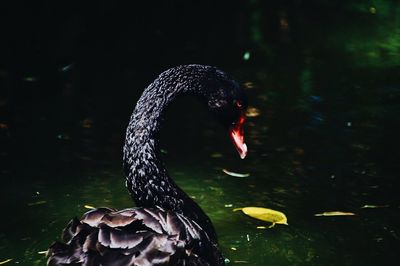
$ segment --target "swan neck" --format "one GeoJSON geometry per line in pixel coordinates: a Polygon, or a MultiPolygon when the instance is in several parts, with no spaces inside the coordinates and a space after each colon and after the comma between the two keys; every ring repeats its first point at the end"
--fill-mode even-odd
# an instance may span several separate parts
{"type": "Polygon", "coordinates": [[[160,156],[158,141],[158,135],[165,108],[179,95],[188,93],[201,95],[202,89],[198,76],[200,71],[196,70],[196,79],[188,74],[182,77],[182,73],[170,73],[167,71],[163,73],[151,84],[146,88],[139,100],[132,115],[127,129],[124,150],[124,169],[126,177],[126,185],[131,195],[137,206],[146,207],[153,207],[158,206],[165,209],[180,213],[198,223],[208,234],[211,238],[216,240],[216,236],[215,231],[208,217],[201,209],[187,194],[183,192],[169,176],[160,156]]]}

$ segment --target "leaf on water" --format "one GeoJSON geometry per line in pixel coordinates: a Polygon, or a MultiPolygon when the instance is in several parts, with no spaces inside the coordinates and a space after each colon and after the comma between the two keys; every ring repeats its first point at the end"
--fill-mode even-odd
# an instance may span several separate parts
{"type": "Polygon", "coordinates": [[[250,58],[250,53],[251,52],[247,51],[243,54],[243,60],[248,61],[250,58]]]}
{"type": "Polygon", "coordinates": [[[256,219],[272,223],[272,225],[268,227],[270,228],[276,225],[277,224],[281,224],[288,225],[286,216],[284,213],[274,210],[266,208],[258,207],[245,207],[241,208],[237,208],[232,211],[236,211],[240,210],[245,214],[256,219]]]}
{"type": "Polygon", "coordinates": [[[43,200],[41,201],[40,201],[28,203],[28,206],[32,206],[39,205],[47,203],[48,202],[43,200]]]}
{"type": "Polygon", "coordinates": [[[89,209],[95,209],[95,207],[90,205],[84,205],[84,208],[89,209]]]}
{"type": "Polygon", "coordinates": [[[46,255],[46,257],[48,253],[47,249],[46,251],[38,251],[38,254],[42,255],[46,255]]]}
{"type": "Polygon", "coordinates": [[[33,82],[37,81],[37,78],[33,76],[26,76],[28,77],[24,77],[23,80],[29,82],[33,82]]]}
{"type": "Polygon", "coordinates": [[[70,70],[73,66],[73,63],[66,65],[60,68],[61,73],[62,72],[66,72],[70,70]]]}
{"type": "Polygon", "coordinates": [[[254,88],[254,83],[250,81],[246,82],[242,84],[244,88],[250,89],[254,88]]]}
{"type": "Polygon", "coordinates": [[[228,175],[235,177],[247,177],[251,175],[248,173],[238,173],[229,171],[226,169],[222,169],[223,172],[228,175]]]}
{"type": "Polygon", "coordinates": [[[85,118],[81,123],[82,127],[88,129],[92,128],[94,123],[94,121],[93,120],[89,118],[85,118]]]}
{"type": "Polygon", "coordinates": [[[267,229],[269,227],[263,226],[258,226],[255,228],[260,229],[267,229]]]}
{"type": "Polygon", "coordinates": [[[390,206],[388,205],[365,205],[360,208],[372,208],[370,209],[379,208],[386,208],[390,206]]]}
{"type": "Polygon", "coordinates": [[[220,153],[213,153],[209,156],[212,158],[221,158],[224,156],[220,153]]]}
{"type": "Polygon", "coordinates": [[[245,115],[248,117],[256,117],[260,115],[260,110],[255,107],[251,106],[249,106],[246,111],[245,115]]]}
{"type": "Polygon", "coordinates": [[[2,123],[0,123],[0,129],[8,129],[9,128],[8,124],[2,123]]]}
{"type": "Polygon", "coordinates": [[[14,259],[5,259],[7,260],[0,261],[0,265],[2,265],[12,261],[14,259]]]}
{"type": "Polygon", "coordinates": [[[249,262],[248,261],[240,260],[235,260],[234,263],[239,263],[248,264],[249,262]]]}
{"type": "Polygon", "coordinates": [[[328,211],[330,212],[326,212],[315,214],[313,215],[315,216],[353,216],[357,214],[350,212],[334,211],[328,211]]]}
{"type": "Polygon", "coordinates": [[[62,134],[58,134],[57,137],[57,139],[64,140],[70,140],[71,138],[69,135],[61,133],[62,134]]]}
{"type": "Polygon", "coordinates": [[[372,14],[376,14],[376,8],[372,6],[369,8],[370,13],[372,14]]]}

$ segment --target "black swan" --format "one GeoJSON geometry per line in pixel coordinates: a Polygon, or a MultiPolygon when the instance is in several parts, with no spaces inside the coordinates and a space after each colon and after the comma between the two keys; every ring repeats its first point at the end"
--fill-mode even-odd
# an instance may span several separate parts
{"type": "Polygon", "coordinates": [[[123,156],[127,187],[133,199],[138,207],[118,211],[110,208],[98,208],[85,213],[81,219],[73,219],[64,230],[62,236],[63,242],[56,242],[48,249],[48,265],[101,265],[105,266],[148,265],[224,265],[224,260],[217,246],[217,237],[211,221],[198,205],[174,183],[164,167],[159,155],[158,136],[163,112],[176,96],[183,94],[193,94],[205,102],[210,110],[226,125],[236,148],[242,159],[246,156],[247,150],[243,136],[244,113],[246,106],[244,93],[240,86],[223,72],[214,67],[199,65],[185,65],[172,68],[162,73],[146,89],[138,101],[127,128],[123,156]]]}

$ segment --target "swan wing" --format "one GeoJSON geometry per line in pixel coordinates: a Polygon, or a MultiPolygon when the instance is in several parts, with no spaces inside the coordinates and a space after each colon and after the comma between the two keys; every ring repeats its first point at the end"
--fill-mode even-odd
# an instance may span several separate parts
{"type": "Polygon", "coordinates": [[[48,265],[85,265],[122,266],[135,265],[139,266],[152,265],[213,265],[207,261],[222,261],[222,257],[216,246],[196,223],[189,220],[182,215],[158,208],[132,208],[118,211],[107,208],[98,208],[85,213],[81,219],[73,219],[64,230],[62,237],[63,242],[56,242],[49,248],[48,257],[48,265]]]}

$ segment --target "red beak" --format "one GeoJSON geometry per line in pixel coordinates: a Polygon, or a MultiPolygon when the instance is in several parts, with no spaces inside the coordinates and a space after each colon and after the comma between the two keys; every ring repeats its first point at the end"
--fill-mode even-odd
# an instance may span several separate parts
{"type": "Polygon", "coordinates": [[[239,119],[239,121],[233,125],[230,129],[230,135],[234,145],[238,152],[242,160],[246,157],[247,153],[247,147],[245,143],[244,142],[244,133],[243,126],[245,121],[245,117],[243,113],[239,119]]]}

